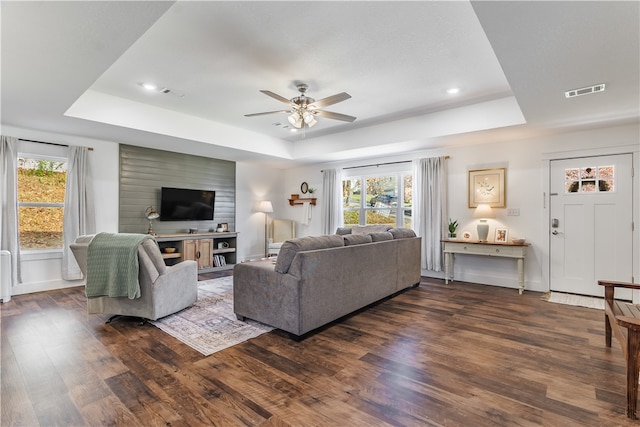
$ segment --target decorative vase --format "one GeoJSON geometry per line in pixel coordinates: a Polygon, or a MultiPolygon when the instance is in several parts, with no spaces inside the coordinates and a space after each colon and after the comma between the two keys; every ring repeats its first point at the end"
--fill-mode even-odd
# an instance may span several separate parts
{"type": "Polygon", "coordinates": [[[486,242],[487,240],[489,229],[489,224],[488,224],[486,219],[480,219],[480,221],[477,226],[478,240],[481,242],[486,242]]]}

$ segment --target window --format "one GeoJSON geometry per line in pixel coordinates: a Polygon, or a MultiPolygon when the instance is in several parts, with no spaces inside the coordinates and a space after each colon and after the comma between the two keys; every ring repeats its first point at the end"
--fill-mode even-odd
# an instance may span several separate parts
{"type": "Polygon", "coordinates": [[[343,190],[343,203],[344,227],[350,227],[360,225],[388,225],[394,227],[402,227],[411,228],[412,200],[412,174],[408,172],[399,172],[380,175],[352,177],[343,180],[342,184],[343,190]]]}
{"type": "Polygon", "coordinates": [[[40,156],[26,155],[18,157],[18,193],[20,250],[47,249],[58,249],[63,247],[63,216],[67,169],[66,159],[40,156]]]}
{"type": "Polygon", "coordinates": [[[565,169],[565,193],[586,193],[611,192],[615,190],[615,182],[614,178],[615,172],[615,167],[611,165],[605,166],[594,166],[565,169]]]}

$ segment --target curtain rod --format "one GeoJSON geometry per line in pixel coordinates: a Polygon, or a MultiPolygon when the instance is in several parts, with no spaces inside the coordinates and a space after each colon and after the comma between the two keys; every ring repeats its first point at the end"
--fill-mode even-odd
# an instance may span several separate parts
{"type": "MultiPolygon", "coordinates": [[[[410,163],[413,161],[409,160],[408,161],[404,161],[390,162],[373,164],[357,166],[343,168],[343,170],[350,169],[362,168],[375,166],[377,167],[385,165],[400,164],[406,163],[410,163]]],[[[451,157],[449,156],[444,156],[445,159],[449,159],[451,157]]],[[[323,172],[323,170],[320,171],[323,172]]]]}
{"type": "MultiPolygon", "coordinates": [[[[47,142],[34,140],[19,138],[20,141],[31,142],[44,144],[58,146],[65,147],[69,147],[69,145],[65,144],[55,143],[51,142],[47,142]]],[[[89,152],[94,150],[93,147],[88,147],[89,152]]]]}

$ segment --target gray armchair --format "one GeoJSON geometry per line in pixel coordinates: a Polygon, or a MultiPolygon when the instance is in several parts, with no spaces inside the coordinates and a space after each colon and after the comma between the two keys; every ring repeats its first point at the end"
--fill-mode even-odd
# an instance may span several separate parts
{"type": "MultiPolygon", "coordinates": [[[[157,243],[152,238],[142,243],[138,248],[140,298],[132,299],[125,297],[100,297],[87,299],[88,314],[109,314],[113,315],[107,323],[117,316],[128,316],[137,317],[148,320],[154,320],[174,313],[190,306],[197,300],[197,261],[184,261],[173,266],[166,267],[157,243]]],[[[85,278],[87,273],[87,258],[89,245],[94,235],[79,236],[70,247],[85,278]]]]}

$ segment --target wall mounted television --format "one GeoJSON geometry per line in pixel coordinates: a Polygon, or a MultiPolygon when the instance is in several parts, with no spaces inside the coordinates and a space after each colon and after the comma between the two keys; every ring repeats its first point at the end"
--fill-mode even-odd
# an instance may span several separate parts
{"type": "Polygon", "coordinates": [[[185,189],[179,188],[161,187],[160,221],[186,221],[213,220],[214,214],[215,191],[207,190],[185,189]]]}

